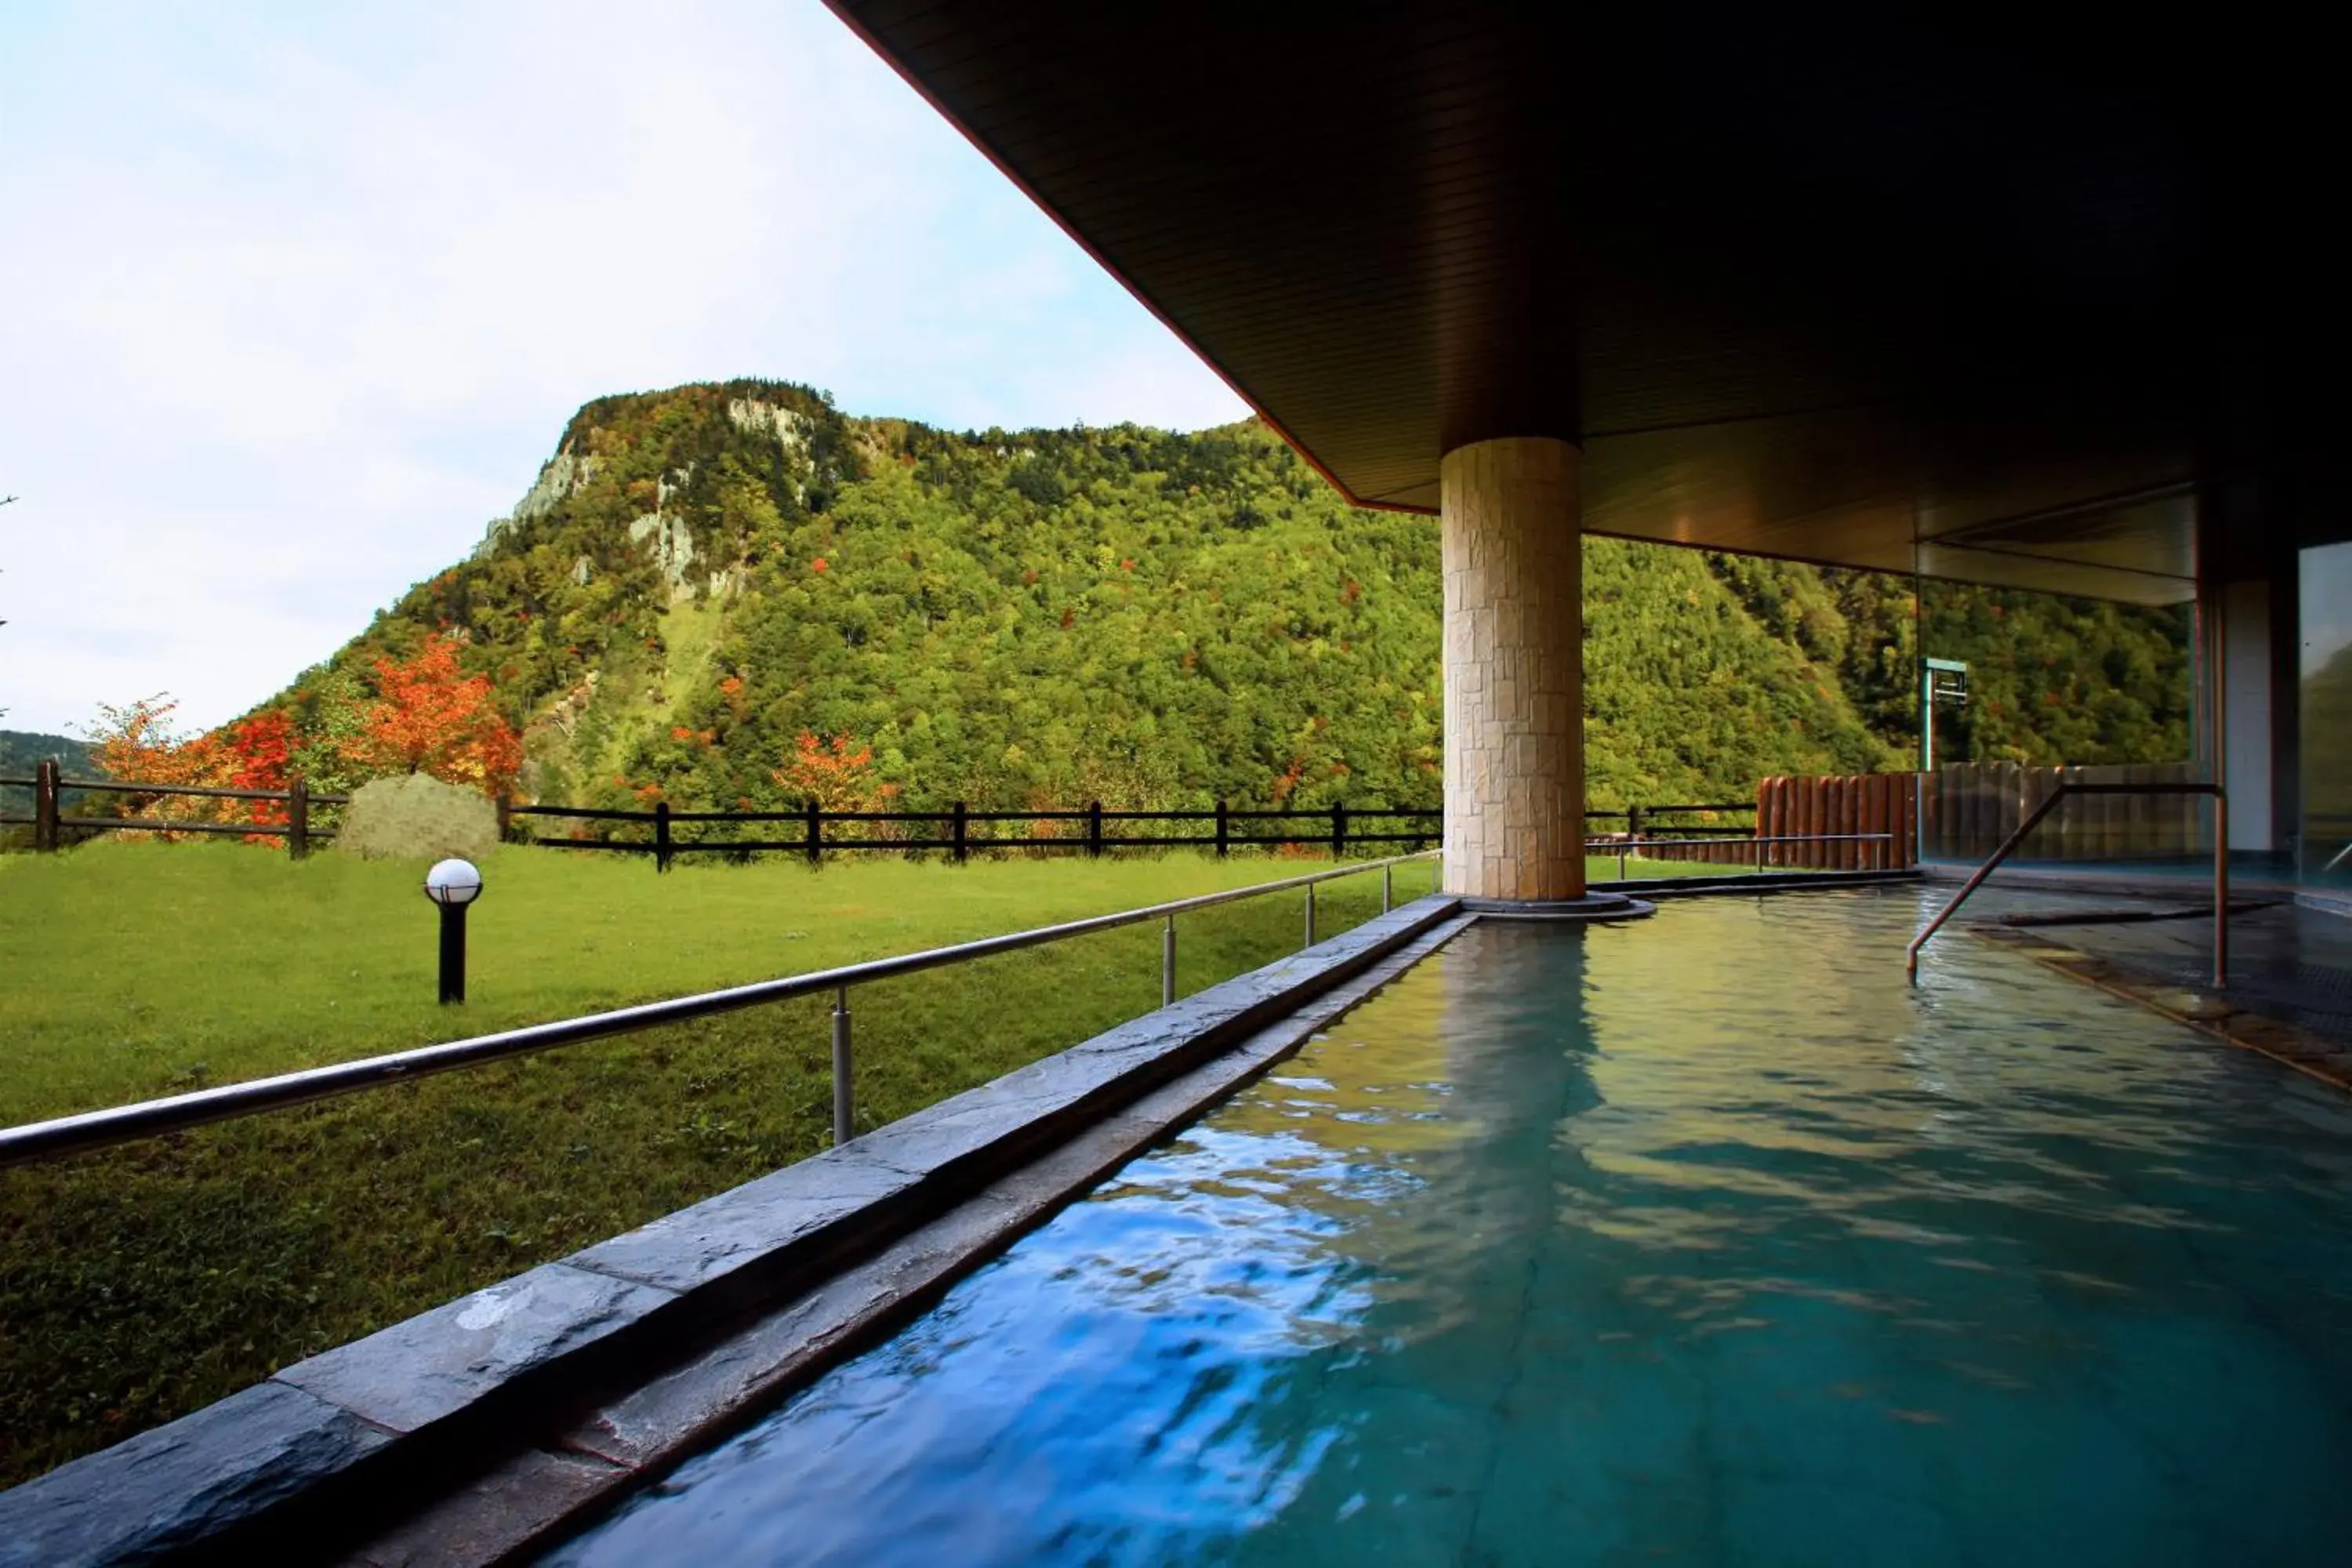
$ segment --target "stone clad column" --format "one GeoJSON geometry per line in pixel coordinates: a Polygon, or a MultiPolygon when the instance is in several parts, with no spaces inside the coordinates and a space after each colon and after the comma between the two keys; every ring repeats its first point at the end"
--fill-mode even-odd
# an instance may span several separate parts
{"type": "Polygon", "coordinates": [[[1444,454],[1441,467],[1444,603],[1445,891],[1475,898],[1531,900],[1574,900],[1584,893],[1579,449],[1567,441],[1543,437],[1508,437],[1472,443],[1444,454]]]}

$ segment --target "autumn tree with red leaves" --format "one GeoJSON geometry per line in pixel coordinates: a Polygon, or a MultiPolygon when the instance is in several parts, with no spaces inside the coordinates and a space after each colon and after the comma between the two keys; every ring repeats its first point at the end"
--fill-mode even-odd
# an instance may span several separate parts
{"type": "Polygon", "coordinates": [[[872,775],[873,752],[870,745],[857,745],[848,734],[835,735],[828,742],[805,730],[797,736],[794,753],[772,773],[772,780],[797,799],[814,800],[823,811],[881,810],[898,792],[897,784],[875,782],[872,775]]]}
{"type": "MultiPolygon", "coordinates": [[[[101,705],[100,721],[84,734],[92,746],[92,763],[103,776],[127,784],[280,791],[287,787],[297,732],[289,715],[268,709],[211,732],[184,737],[174,731],[171,719],[178,704],[162,693],[123,706],[101,705]]],[[[119,815],[160,823],[248,821],[257,826],[283,826],[287,816],[284,803],[160,795],[122,797],[114,808],[119,815]]]]}
{"type": "Polygon", "coordinates": [[[380,773],[421,773],[496,794],[510,786],[521,768],[520,740],[496,707],[488,676],[467,676],[458,665],[457,642],[435,634],[406,661],[380,657],[374,661],[377,696],[352,748],[353,760],[380,773]]]}

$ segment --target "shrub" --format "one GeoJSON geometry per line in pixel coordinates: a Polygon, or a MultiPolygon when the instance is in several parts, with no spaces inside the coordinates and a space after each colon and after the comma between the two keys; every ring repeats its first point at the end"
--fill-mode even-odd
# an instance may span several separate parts
{"type": "Polygon", "coordinates": [[[451,856],[479,859],[498,844],[497,809],[481,793],[419,773],[373,781],[357,789],[344,811],[336,839],[337,848],[366,859],[436,859],[451,856]]]}

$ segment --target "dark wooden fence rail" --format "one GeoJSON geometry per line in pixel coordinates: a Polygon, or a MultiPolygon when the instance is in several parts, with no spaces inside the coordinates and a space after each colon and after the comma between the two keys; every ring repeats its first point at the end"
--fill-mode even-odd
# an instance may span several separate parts
{"type": "MultiPolygon", "coordinates": [[[[1758,808],[1753,802],[1633,806],[1622,811],[1587,812],[1588,819],[1622,819],[1628,825],[1622,837],[1638,844],[1638,857],[1654,861],[1755,866],[1756,849],[1750,841],[1759,829],[1753,825],[1688,824],[1660,819],[1685,816],[1753,816],[1758,808]],[[1664,837],[1682,842],[1659,842],[1664,837]]],[[[1593,835],[1588,827],[1588,851],[1606,854],[1619,835],[1593,835]]]]}
{"type": "Polygon", "coordinates": [[[34,775],[0,777],[0,786],[30,786],[35,794],[33,813],[0,813],[0,825],[32,825],[35,848],[47,853],[59,849],[68,832],[125,830],[283,837],[293,858],[304,858],[314,842],[334,837],[332,831],[310,826],[310,806],[349,804],[348,795],[310,793],[304,781],[295,778],[285,790],[273,791],[186,785],[169,785],[65,778],[55,761],[39,762],[34,775]],[[280,804],[288,807],[285,823],[193,820],[67,815],[60,808],[60,796],[65,790],[147,797],[183,797],[280,804]]]}
{"type": "Polygon", "coordinates": [[[515,805],[506,808],[509,816],[636,825],[646,829],[644,837],[625,838],[530,835],[526,841],[544,847],[651,854],[664,871],[679,854],[799,853],[816,865],[827,851],[942,852],[961,862],[975,852],[1072,850],[1093,856],[1116,848],[1184,847],[1210,849],[1222,856],[1234,847],[1326,845],[1339,858],[1353,847],[1402,844],[1424,848],[1442,835],[1442,814],[1435,809],[1333,807],[1296,810],[1238,809],[1223,801],[1213,810],[1123,811],[1091,803],[1082,809],[1017,811],[972,809],[962,801],[934,812],[833,811],[810,803],[793,811],[735,812],[675,810],[663,802],[647,810],[515,805]],[[683,826],[758,826],[782,823],[798,829],[789,837],[679,837],[683,826]],[[1133,831],[1159,826],[1195,830],[1169,832],[1133,831]],[[828,825],[848,827],[850,833],[827,835],[828,825]],[[994,831],[1007,826],[1027,829],[1013,835],[994,831]]]}
{"type": "MultiPolygon", "coordinates": [[[[1354,848],[1400,845],[1423,848],[1441,839],[1443,815],[1437,808],[1331,807],[1307,809],[1237,808],[1223,801],[1213,810],[1115,811],[1095,802],[1076,810],[972,810],[962,801],[934,812],[833,811],[811,802],[793,810],[726,812],[675,809],[662,802],[646,810],[515,804],[498,801],[500,835],[509,837],[522,817],[642,828],[640,837],[577,837],[524,833],[521,841],[550,847],[647,854],[663,871],[684,854],[795,853],[817,864],[826,851],[942,852],[960,861],[975,852],[1073,850],[1097,857],[1108,849],[1190,847],[1226,854],[1234,847],[1327,847],[1336,858],[1354,848]],[[680,827],[754,827],[790,824],[790,835],[680,836],[680,827]]],[[[296,858],[333,833],[310,825],[310,806],[348,805],[349,795],[311,793],[299,778],[280,792],[63,778],[54,763],[44,762],[30,778],[0,777],[0,785],[31,785],[37,809],[31,814],[0,814],[0,824],[32,825],[36,849],[55,852],[73,834],[121,830],[283,837],[296,858]],[[145,797],[187,797],[285,805],[286,822],[233,822],[68,815],[58,807],[64,789],[145,797]]],[[[1600,833],[1588,841],[1600,853],[1620,837],[1644,841],[1644,858],[1748,864],[1755,851],[1727,840],[1747,840],[1751,826],[1673,822],[1678,816],[1754,813],[1749,803],[1654,805],[1588,812],[1591,822],[1624,821],[1624,834],[1600,833]]]]}

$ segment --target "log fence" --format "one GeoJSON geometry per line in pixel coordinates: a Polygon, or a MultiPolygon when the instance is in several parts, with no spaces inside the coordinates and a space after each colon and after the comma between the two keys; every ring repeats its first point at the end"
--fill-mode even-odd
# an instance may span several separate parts
{"type": "Polygon", "coordinates": [[[1918,792],[1916,773],[1768,777],[1759,783],[1756,833],[1761,840],[1759,860],[1766,868],[1838,870],[1906,868],[1916,863],[1918,792]]]}

